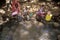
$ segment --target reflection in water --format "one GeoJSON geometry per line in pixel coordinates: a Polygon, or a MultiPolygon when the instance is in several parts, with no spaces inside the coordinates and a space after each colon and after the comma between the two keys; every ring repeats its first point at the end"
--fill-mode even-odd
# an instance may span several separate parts
{"type": "Polygon", "coordinates": [[[18,26],[17,23],[15,21],[10,21],[6,23],[3,26],[2,38],[1,38],[2,40],[57,40],[57,37],[55,31],[53,30],[53,26],[51,24],[47,24],[43,26],[43,25],[40,26],[40,25],[35,25],[35,24],[33,24],[30,22],[29,23],[26,23],[26,22],[24,23],[22,22],[23,24],[19,24],[18,26]],[[30,26],[31,25],[31,27],[27,29],[26,27],[27,27],[27,25],[29,25],[30,26]],[[31,24],[29,25],[29,24],[31,24]],[[26,24],[26,25],[25,24],[26,24]],[[38,27],[39,26],[39,27],[38,27]]]}

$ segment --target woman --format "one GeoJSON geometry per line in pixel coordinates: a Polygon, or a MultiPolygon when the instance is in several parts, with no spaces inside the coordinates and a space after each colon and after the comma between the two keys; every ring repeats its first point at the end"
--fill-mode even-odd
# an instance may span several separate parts
{"type": "Polygon", "coordinates": [[[11,6],[12,14],[13,19],[16,20],[18,19],[18,15],[20,12],[20,7],[19,0],[12,0],[11,6]]]}

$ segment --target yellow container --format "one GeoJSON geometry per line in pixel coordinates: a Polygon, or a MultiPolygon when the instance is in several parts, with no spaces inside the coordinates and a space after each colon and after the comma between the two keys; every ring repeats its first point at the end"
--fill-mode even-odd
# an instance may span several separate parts
{"type": "Polygon", "coordinates": [[[52,15],[53,14],[47,14],[45,18],[46,21],[51,21],[52,15]]]}

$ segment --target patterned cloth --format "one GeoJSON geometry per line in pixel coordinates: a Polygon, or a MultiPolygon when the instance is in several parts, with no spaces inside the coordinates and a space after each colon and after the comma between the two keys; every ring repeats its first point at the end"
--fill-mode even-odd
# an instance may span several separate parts
{"type": "Polygon", "coordinates": [[[12,0],[11,7],[12,12],[13,12],[17,11],[19,14],[20,8],[20,6],[19,2],[14,2],[17,0],[13,1],[12,0]]]}

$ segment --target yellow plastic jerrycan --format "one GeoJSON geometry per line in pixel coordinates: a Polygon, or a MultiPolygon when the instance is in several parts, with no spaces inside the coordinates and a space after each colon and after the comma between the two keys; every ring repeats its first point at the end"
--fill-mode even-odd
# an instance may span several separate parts
{"type": "Polygon", "coordinates": [[[51,19],[53,15],[51,13],[47,13],[46,17],[45,18],[46,21],[51,21],[51,19]]]}

